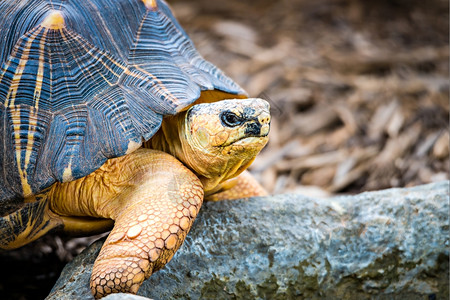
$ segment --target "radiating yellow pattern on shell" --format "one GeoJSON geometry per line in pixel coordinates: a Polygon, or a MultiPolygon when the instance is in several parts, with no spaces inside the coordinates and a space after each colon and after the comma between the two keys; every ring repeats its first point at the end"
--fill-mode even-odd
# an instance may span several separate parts
{"type": "MultiPolygon", "coordinates": [[[[48,31],[46,27],[44,30],[43,36],[40,42],[39,48],[40,50],[38,71],[36,75],[36,83],[34,93],[34,110],[30,108],[31,112],[29,119],[29,125],[27,145],[26,150],[24,170],[28,168],[33,147],[34,141],[34,136],[36,131],[36,127],[38,119],[38,115],[39,103],[42,87],[43,82],[44,64],[44,60],[45,42],[48,31]]],[[[31,194],[31,188],[30,191],[31,194]]]]}
{"type": "Polygon", "coordinates": [[[20,136],[21,119],[19,107],[15,107],[15,101],[20,81],[22,77],[25,66],[28,61],[32,44],[38,35],[41,33],[42,29],[40,30],[36,30],[29,38],[24,48],[10,86],[5,103],[5,107],[9,107],[11,110],[15,143],[15,156],[22,185],[23,195],[28,196],[32,194],[32,190],[30,185],[28,182],[27,169],[30,162],[30,158],[33,147],[35,128],[37,123],[39,102],[43,79],[43,72],[44,60],[43,56],[45,44],[45,38],[48,30],[44,28],[44,34],[40,44],[40,52],[38,72],[36,76],[36,83],[34,95],[34,99],[35,103],[34,108],[30,108],[31,112],[29,119],[29,129],[27,143],[25,150],[25,159],[23,168],[22,163],[20,136]]]}
{"type": "MultiPolygon", "coordinates": [[[[19,107],[15,107],[15,100],[17,93],[18,87],[26,64],[28,60],[28,58],[32,44],[36,37],[41,31],[36,31],[29,39],[24,47],[23,52],[12,80],[5,104],[5,107],[9,107],[11,111],[15,143],[15,148],[16,160],[18,168],[20,179],[21,177],[22,188],[24,196],[27,196],[31,194],[32,190],[27,178],[26,166],[22,168],[21,150],[20,137],[20,128],[21,124],[19,107]]],[[[31,149],[27,143],[27,147],[26,152],[31,151],[31,149]]],[[[32,142],[29,144],[32,145],[32,142]]]]}
{"type": "Polygon", "coordinates": [[[63,182],[68,182],[73,180],[72,171],[72,166],[71,161],[68,166],[64,169],[63,176],[63,182]]]}
{"type": "Polygon", "coordinates": [[[45,44],[48,31],[48,29],[44,29],[44,32],[39,46],[40,50],[39,62],[38,71],[36,75],[36,84],[34,94],[34,106],[37,110],[39,107],[39,103],[41,92],[43,82],[44,64],[44,60],[45,44]]]}
{"type": "Polygon", "coordinates": [[[61,11],[55,10],[49,13],[49,14],[44,20],[41,25],[46,28],[56,30],[64,28],[65,24],[64,18],[61,11]]]}
{"type": "Polygon", "coordinates": [[[29,37],[29,38],[23,49],[23,52],[12,80],[12,82],[10,86],[10,90],[11,94],[9,96],[6,100],[5,105],[5,107],[14,107],[15,103],[15,100],[20,80],[23,74],[23,73],[25,66],[29,59],[29,56],[33,41],[34,41],[40,32],[40,30],[39,30],[35,32],[29,37]]]}
{"type": "MultiPolygon", "coordinates": [[[[32,191],[30,184],[28,183],[27,176],[26,168],[22,168],[21,164],[22,164],[21,156],[20,139],[20,127],[21,125],[20,112],[18,108],[11,108],[11,115],[13,127],[15,142],[15,152],[16,160],[18,167],[19,175],[21,179],[22,188],[24,196],[28,196],[31,195],[32,191]]],[[[29,151],[30,149],[25,150],[29,151]]]]}
{"type": "Polygon", "coordinates": [[[142,0],[145,5],[148,8],[146,9],[150,9],[155,10],[157,8],[157,4],[155,0],[142,0]]]}

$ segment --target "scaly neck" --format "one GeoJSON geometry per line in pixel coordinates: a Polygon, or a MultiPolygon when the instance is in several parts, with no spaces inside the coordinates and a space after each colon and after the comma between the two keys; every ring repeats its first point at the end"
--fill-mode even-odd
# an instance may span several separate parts
{"type": "Polygon", "coordinates": [[[238,175],[250,165],[254,158],[234,156],[221,155],[220,149],[206,149],[195,144],[190,133],[186,131],[185,117],[186,113],[182,112],[174,116],[165,118],[159,131],[153,136],[151,140],[145,143],[144,147],[162,151],[173,155],[198,176],[202,183],[204,188],[205,194],[215,190],[223,182],[238,175]]]}

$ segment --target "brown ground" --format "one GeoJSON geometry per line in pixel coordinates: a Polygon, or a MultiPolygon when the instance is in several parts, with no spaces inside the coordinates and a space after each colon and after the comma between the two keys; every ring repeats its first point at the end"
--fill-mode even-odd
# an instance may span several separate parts
{"type": "MultiPolygon", "coordinates": [[[[417,0],[232,0],[222,1],[200,0],[171,0],[176,15],[202,54],[222,69],[245,88],[251,97],[263,97],[271,102],[273,118],[270,143],[255,163],[252,170],[272,193],[299,192],[311,195],[323,195],[339,193],[354,193],[369,190],[416,185],[449,178],[449,2],[440,0],[421,1],[417,0]]],[[[56,236],[46,238],[22,249],[6,254],[0,254],[0,293],[3,299],[37,299],[45,297],[56,279],[64,263],[81,250],[91,239],[69,239],[56,236]]]]}
{"type": "Polygon", "coordinates": [[[275,193],[296,191],[307,193],[320,189],[321,193],[350,193],[394,187],[417,185],[448,178],[449,166],[449,95],[448,74],[449,70],[448,1],[423,1],[297,0],[271,1],[267,0],[223,1],[218,6],[215,1],[198,0],[193,2],[173,1],[173,6],[182,24],[193,39],[201,53],[242,85],[252,97],[258,96],[270,100],[274,117],[270,143],[252,168],[269,190],[275,193]]]}

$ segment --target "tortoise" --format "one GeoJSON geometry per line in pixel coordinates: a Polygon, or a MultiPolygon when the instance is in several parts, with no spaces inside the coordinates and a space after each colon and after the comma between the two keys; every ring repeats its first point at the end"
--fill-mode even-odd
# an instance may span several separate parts
{"type": "Polygon", "coordinates": [[[16,249],[52,231],[59,230],[76,235],[87,235],[111,230],[94,265],[90,283],[93,295],[97,298],[116,292],[136,293],[143,280],[164,266],[183,242],[204,200],[232,199],[267,194],[246,169],[267,142],[270,123],[269,105],[265,100],[249,97],[240,87],[215,66],[202,58],[163,0],[5,0],[0,3],[0,105],[0,249],[16,249]]]}

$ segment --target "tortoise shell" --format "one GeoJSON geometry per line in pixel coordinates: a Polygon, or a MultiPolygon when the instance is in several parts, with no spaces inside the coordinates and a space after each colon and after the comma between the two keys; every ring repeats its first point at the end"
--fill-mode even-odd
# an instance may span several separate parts
{"type": "Polygon", "coordinates": [[[199,98],[201,91],[215,89],[234,94],[244,94],[241,88],[198,54],[189,38],[174,17],[166,3],[161,0],[5,0],[0,3],[0,143],[0,202],[4,207],[9,202],[22,202],[23,198],[38,193],[56,181],[66,182],[85,176],[99,168],[107,159],[127,154],[138,148],[144,140],[148,140],[160,127],[163,116],[175,114],[199,98]]]}

